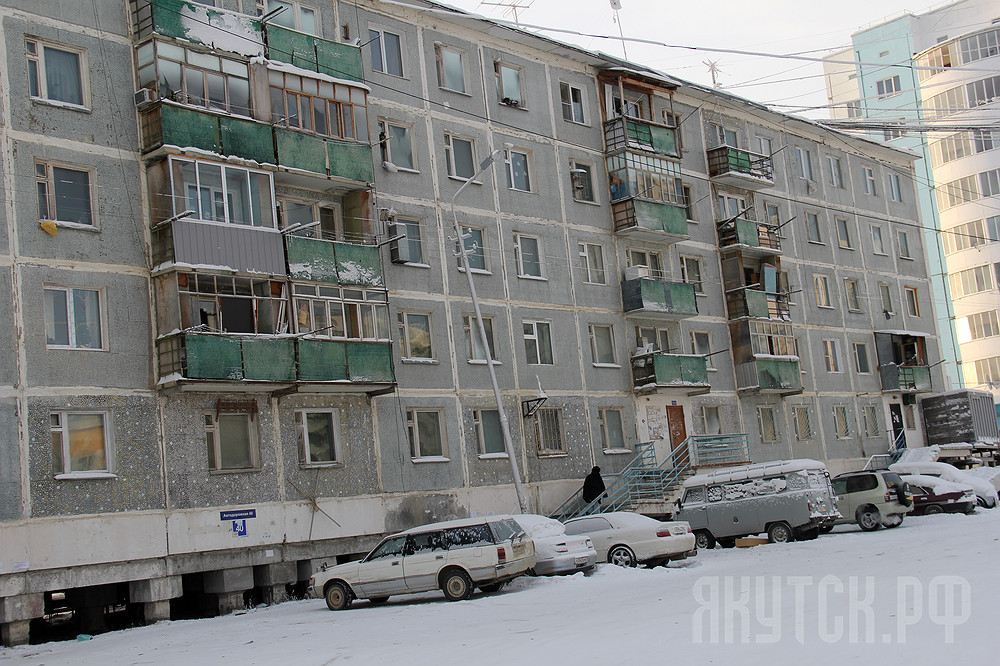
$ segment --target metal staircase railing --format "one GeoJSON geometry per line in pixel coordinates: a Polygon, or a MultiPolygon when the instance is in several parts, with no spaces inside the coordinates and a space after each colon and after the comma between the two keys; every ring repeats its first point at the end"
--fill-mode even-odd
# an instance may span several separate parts
{"type": "Polygon", "coordinates": [[[582,499],[582,487],[550,515],[561,521],[580,516],[610,511],[629,510],[643,500],[663,502],[669,493],[677,487],[699,466],[749,463],[748,450],[748,439],[746,434],[730,435],[696,435],[689,437],[657,465],[654,442],[647,442],[637,445],[635,458],[619,473],[608,478],[606,482],[606,495],[588,503],[582,499]]]}
{"type": "Polygon", "coordinates": [[[870,457],[866,463],[864,470],[882,470],[886,469],[892,464],[898,461],[906,448],[905,431],[901,431],[896,437],[890,446],[889,450],[883,454],[875,454],[870,457]]]}

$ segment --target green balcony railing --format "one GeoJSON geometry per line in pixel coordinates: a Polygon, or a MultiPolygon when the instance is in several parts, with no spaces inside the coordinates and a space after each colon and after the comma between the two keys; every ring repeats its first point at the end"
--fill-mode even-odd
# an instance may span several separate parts
{"type": "Polygon", "coordinates": [[[694,284],[663,281],[644,277],[624,280],[622,284],[623,307],[625,312],[639,312],[669,315],[676,317],[687,317],[697,315],[698,310],[694,284]]]}
{"type": "Polygon", "coordinates": [[[758,358],[753,361],[736,365],[737,389],[787,394],[799,393],[803,391],[799,361],[793,358],[758,358]]]}
{"type": "Polygon", "coordinates": [[[710,389],[706,357],[699,355],[690,355],[654,352],[646,354],[638,354],[632,358],[633,376],[633,386],[636,390],[656,388],[682,388],[693,389],[699,392],[710,389]]]}
{"type": "Polygon", "coordinates": [[[643,119],[620,116],[604,123],[605,147],[607,153],[624,149],[641,150],[678,158],[680,154],[676,136],[676,128],[651,122],[643,119]]]}
{"type": "Polygon", "coordinates": [[[932,390],[932,383],[930,367],[926,365],[897,365],[892,363],[881,366],[879,370],[882,384],[882,391],[887,392],[901,391],[906,392],[928,392],[932,390]]]}
{"type": "Polygon", "coordinates": [[[363,71],[360,47],[328,40],[268,23],[265,27],[267,50],[267,57],[272,60],[289,63],[298,67],[341,79],[363,82],[363,71]]]}
{"type": "Polygon", "coordinates": [[[643,199],[633,198],[611,204],[615,231],[625,235],[633,235],[668,242],[672,240],[681,240],[689,237],[686,210],[684,206],[643,199]]]}
{"type": "Polygon", "coordinates": [[[774,181],[772,160],[770,156],[762,155],[725,145],[709,149],[707,154],[709,173],[710,177],[717,178],[732,175],[748,180],[755,180],[765,185],[773,185],[774,181]]]}
{"type": "Polygon", "coordinates": [[[242,336],[204,333],[180,333],[162,338],[157,342],[160,376],[183,380],[210,380],[228,382],[258,381],[279,383],[330,382],[372,384],[394,384],[390,342],[361,342],[246,335],[242,336]]]}
{"type": "Polygon", "coordinates": [[[379,253],[376,246],[332,241],[286,234],[285,239],[289,275],[292,279],[378,287],[384,286],[379,253]]]}
{"type": "Polygon", "coordinates": [[[129,0],[135,41],[140,41],[155,33],[184,40],[210,48],[228,51],[248,56],[261,56],[264,52],[260,18],[237,12],[216,8],[191,0],[129,0]]]}
{"type": "Polygon", "coordinates": [[[719,247],[724,248],[739,245],[762,250],[769,250],[775,253],[780,252],[780,241],[776,232],[771,225],[765,224],[749,219],[738,218],[734,220],[728,220],[718,223],[719,247]]]}
{"type": "Polygon", "coordinates": [[[788,320],[790,316],[787,296],[782,293],[770,293],[754,289],[739,289],[727,292],[726,296],[729,319],[737,319],[745,317],[764,319],[779,319],[788,320]]]}

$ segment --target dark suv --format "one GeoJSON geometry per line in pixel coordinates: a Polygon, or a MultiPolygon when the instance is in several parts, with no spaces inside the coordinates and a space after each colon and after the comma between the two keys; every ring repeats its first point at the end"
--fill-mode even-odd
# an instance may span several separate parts
{"type": "Polygon", "coordinates": [[[863,531],[873,531],[882,526],[889,528],[899,526],[912,505],[912,500],[907,487],[898,474],[888,471],[873,470],[846,473],[836,476],[832,481],[834,491],[838,497],[838,509],[843,517],[836,524],[857,523],[863,531]]]}

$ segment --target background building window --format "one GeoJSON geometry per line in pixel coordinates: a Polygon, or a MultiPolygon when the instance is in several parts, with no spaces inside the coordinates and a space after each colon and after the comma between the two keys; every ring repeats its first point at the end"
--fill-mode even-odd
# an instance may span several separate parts
{"type": "Polygon", "coordinates": [[[561,81],[560,86],[560,94],[563,120],[582,124],[586,122],[584,114],[585,100],[582,88],[561,81]]]}
{"type": "Polygon", "coordinates": [[[622,409],[603,408],[598,411],[602,440],[602,447],[604,451],[618,451],[627,449],[624,436],[623,418],[622,409]]]}
{"type": "Polygon", "coordinates": [[[397,315],[403,359],[433,359],[430,325],[430,315],[421,313],[401,312],[397,315]]]}
{"type": "Polygon", "coordinates": [[[35,162],[36,185],[39,219],[73,223],[90,226],[94,223],[91,194],[91,175],[89,171],[40,162],[35,162]]]}
{"type": "Polygon", "coordinates": [[[213,471],[229,471],[250,470],[259,468],[259,455],[256,431],[251,413],[213,413],[204,415],[209,469],[213,471]]]}
{"type": "Polygon", "coordinates": [[[506,456],[506,452],[498,410],[473,410],[473,418],[480,455],[502,455],[506,456]]]}
{"type": "Polygon", "coordinates": [[[612,326],[590,324],[589,328],[592,356],[594,365],[617,365],[615,352],[614,335],[612,326]]]}
{"type": "Polygon", "coordinates": [[[103,322],[101,312],[101,296],[99,290],[53,286],[44,286],[44,296],[46,343],[47,347],[64,347],[82,349],[103,349],[103,322]]]}
{"type": "Polygon", "coordinates": [[[111,472],[110,444],[106,426],[108,415],[102,412],[51,412],[50,417],[50,432],[52,447],[53,471],[55,475],[91,472],[111,472]]]}
{"type": "Polygon", "coordinates": [[[58,47],[33,39],[27,39],[25,43],[29,80],[29,95],[34,98],[63,102],[80,106],[87,106],[87,97],[83,72],[87,70],[84,51],[58,47]]]}
{"type": "Polygon", "coordinates": [[[295,410],[295,417],[296,432],[301,465],[319,465],[343,462],[340,451],[340,410],[295,410]]]}
{"type": "Polygon", "coordinates": [[[833,187],[839,188],[843,188],[843,181],[841,161],[838,157],[831,156],[827,156],[829,176],[828,184],[833,187]]]}
{"type": "Polygon", "coordinates": [[[402,40],[400,35],[383,30],[369,29],[369,37],[373,71],[381,72],[403,78],[402,47],[402,40]]]}
{"type": "Polygon", "coordinates": [[[428,458],[444,458],[447,454],[445,439],[443,435],[440,411],[410,408],[406,410],[408,435],[411,451],[411,458],[415,459],[428,458]]]}
{"type": "Polygon", "coordinates": [[[891,77],[877,81],[876,84],[876,89],[877,95],[880,100],[900,93],[902,91],[899,74],[891,77]]]}
{"type": "Polygon", "coordinates": [[[893,306],[890,287],[887,283],[880,283],[879,285],[880,297],[884,314],[887,313],[890,315],[894,314],[893,306]]]}
{"type": "Polygon", "coordinates": [[[899,175],[895,173],[890,173],[888,176],[888,187],[890,199],[895,202],[903,202],[901,184],[899,175]]]}
{"type": "Polygon", "coordinates": [[[873,252],[878,255],[886,255],[884,239],[881,226],[873,225],[871,228],[873,243],[873,252]]]}
{"type": "Polygon", "coordinates": [[[463,52],[444,46],[437,46],[437,63],[439,87],[449,90],[462,93],[466,92],[464,80],[463,52]]]}
{"type": "Polygon", "coordinates": [[[550,365],[554,363],[553,358],[549,323],[537,321],[523,321],[523,331],[527,365],[550,365]]]}

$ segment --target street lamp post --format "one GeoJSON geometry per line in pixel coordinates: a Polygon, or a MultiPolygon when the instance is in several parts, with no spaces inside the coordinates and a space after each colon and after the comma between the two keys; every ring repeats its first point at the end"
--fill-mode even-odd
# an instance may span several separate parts
{"type": "Polygon", "coordinates": [[[530,510],[524,492],[514,448],[495,371],[493,365],[493,361],[476,291],[461,228],[459,224],[455,207],[457,198],[468,185],[489,169],[503,151],[497,148],[480,165],[479,170],[460,187],[452,198],[451,205],[455,233],[462,265],[466,275],[475,314],[480,341],[485,355],[493,392],[496,400],[505,449],[510,462],[515,490],[521,512],[528,514],[530,510]]]}

